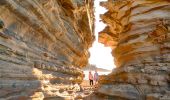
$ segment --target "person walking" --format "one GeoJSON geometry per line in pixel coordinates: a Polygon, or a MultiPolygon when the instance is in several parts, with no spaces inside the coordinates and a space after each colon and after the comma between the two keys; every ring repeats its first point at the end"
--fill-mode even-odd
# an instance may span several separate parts
{"type": "Polygon", "coordinates": [[[90,70],[89,73],[89,83],[91,87],[93,84],[93,76],[90,70]]]}
{"type": "Polygon", "coordinates": [[[97,70],[95,70],[94,77],[94,83],[95,85],[98,84],[99,76],[97,70]]]}

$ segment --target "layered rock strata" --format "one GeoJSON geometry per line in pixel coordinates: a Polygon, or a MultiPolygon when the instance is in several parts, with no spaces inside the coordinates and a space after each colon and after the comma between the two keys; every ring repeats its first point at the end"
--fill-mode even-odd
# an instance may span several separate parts
{"type": "Polygon", "coordinates": [[[113,50],[112,53],[115,58],[115,63],[118,68],[114,69],[110,75],[101,77],[101,82],[100,80],[101,85],[96,94],[103,94],[107,99],[116,100],[169,100],[170,96],[170,4],[169,0],[109,0],[108,2],[104,2],[100,4],[108,9],[108,10],[105,14],[101,15],[102,21],[108,25],[99,35],[99,41],[107,46],[111,46],[113,50]]]}
{"type": "Polygon", "coordinates": [[[61,84],[80,83],[83,77],[82,72],[80,68],[87,64],[89,54],[87,50],[91,45],[94,39],[93,28],[94,28],[93,21],[93,2],[90,0],[26,0],[0,0],[0,65],[0,100],[23,100],[32,99],[41,100],[48,97],[54,96],[52,92],[57,91],[57,84],[61,84]],[[54,89],[47,89],[51,87],[54,89]]]}

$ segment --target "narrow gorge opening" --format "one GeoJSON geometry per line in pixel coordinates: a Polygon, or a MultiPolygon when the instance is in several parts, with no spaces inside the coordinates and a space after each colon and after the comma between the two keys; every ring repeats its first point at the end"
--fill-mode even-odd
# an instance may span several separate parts
{"type": "Polygon", "coordinates": [[[95,12],[94,10],[95,22],[95,29],[94,33],[95,35],[95,39],[94,43],[93,43],[91,48],[89,50],[90,54],[89,63],[91,66],[96,66],[97,68],[101,68],[109,70],[113,70],[111,69],[115,68],[114,61],[112,54],[111,55],[112,49],[108,46],[103,45],[105,44],[99,43],[99,32],[103,30],[106,26],[101,20],[100,15],[100,14],[104,14],[107,10],[104,7],[100,6],[100,2],[108,1],[106,0],[95,0],[94,2],[94,6],[95,12]]]}
{"type": "Polygon", "coordinates": [[[86,84],[90,84],[87,82],[86,81],[89,81],[88,76],[89,76],[89,72],[91,72],[93,76],[96,71],[98,71],[96,72],[100,75],[106,75],[110,73],[111,73],[111,72],[115,67],[114,60],[112,54],[112,49],[108,46],[99,42],[99,33],[107,26],[101,21],[100,14],[105,14],[103,13],[107,12],[107,9],[101,6],[100,5],[101,2],[105,2],[108,0],[94,0],[94,15],[95,19],[94,24],[94,31],[95,39],[92,45],[93,46],[89,48],[89,50],[90,56],[88,60],[88,63],[84,69],[83,67],[83,71],[85,75],[84,80],[82,84],[84,84],[86,82],[86,84]]]}

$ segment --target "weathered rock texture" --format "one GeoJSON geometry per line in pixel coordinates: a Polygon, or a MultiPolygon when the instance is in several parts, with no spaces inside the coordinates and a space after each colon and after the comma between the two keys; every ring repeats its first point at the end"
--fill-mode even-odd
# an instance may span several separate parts
{"type": "Polygon", "coordinates": [[[68,84],[72,82],[81,82],[82,78],[82,72],[79,68],[86,65],[89,56],[88,49],[91,45],[94,39],[93,30],[93,2],[90,0],[25,0],[0,0],[0,65],[0,100],[14,100],[41,99],[56,95],[49,95],[53,92],[59,90],[53,86],[60,83],[64,84],[68,84]],[[48,89],[51,85],[52,89],[48,89]]]}
{"type": "Polygon", "coordinates": [[[170,4],[169,0],[108,0],[110,1],[101,4],[109,10],[105,14],[101,15],[103,22],[107,24],[107,27],[101,32],[99,37],[99,41],[107,46],[111,46],[113,50],[112,54],[115,58],[115,61],[117,68],[113,70],[113,72],[109,75],[101,78],[101,86],[98,90],[98,94],[104,94],[106,98],[113,100],[169,100],[170,98],[170,4]]]}

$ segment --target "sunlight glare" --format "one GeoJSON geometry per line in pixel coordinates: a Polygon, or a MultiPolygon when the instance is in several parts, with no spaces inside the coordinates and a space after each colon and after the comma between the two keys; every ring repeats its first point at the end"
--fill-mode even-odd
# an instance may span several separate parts
{"type": "Polygon", "coordinates": [[[100,22],[101,18],[100,20],[100,14],[102,14],[106,12],[107,11],[103,6],[102,8],[99,4],[100,1],[108,1],[106,0],[95,0],[94,4],[95,8],[95,21],[96,19],[95,26],[95,35],[96,39],[93,44],[91,48],[89,50],[90,54],[89,63],[97,66],[97,67],[111,70],[115,67],[114,62],[114,60],[111,53],[112,51],[113,50],[109,47],[106,47],[102,44],[98,42],[98,32],[102,31],[105,27],[106,25],[102,22],[100,22]]]}

